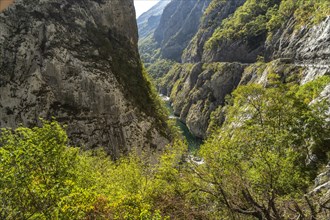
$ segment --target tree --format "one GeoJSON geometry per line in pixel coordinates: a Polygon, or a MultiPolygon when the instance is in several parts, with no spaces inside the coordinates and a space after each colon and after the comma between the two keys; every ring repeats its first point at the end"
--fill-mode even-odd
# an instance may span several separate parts
{"type": "MultiPolygon", "coordinates": [[[[226,123],[205,143],[200,152],[205,161],[204,166],[198,166],[193,169],[197,179],[195,183],[200,190],[209,194],[216,204],[219,212],[224,212],[233,219],[238,216],[243,215],[261,219],[279,219],[288,218],[302,213],[299,202],[313,176],[305,162],[306,157],[311,154],[311,146],[316,140],[320,143],[329,133],[329,126],[325,121],[326,104],[322,101],[309,104],[299,95],[304,87],[291,86],[279,83],[275,78],[270,84],[270,88],[265,88],[260,85],[254,85],[242,86],[233,92],[233,105],[228,107],[226,123]]],[[[307,96],[312,95],[305,90],[304,94],[307,96]]],[[[305,211],[304,215],[309,215],[305,211]]]]}
{"type": "Polygon", "coordinates": [[[170,147],[159,156],[154,155],[153,159],[160,161],[151,163],[150,155],[138,154],[134,151],[113,162],[103,150],[80,151],[76,148],[69,147],[67,134],[59,123],[44,121],[41,127],[30,128],[20,127],[14,130],[6,129],[1,130],[0,144],[0,219],[69,219],[149,219],[153,220],[164,219],[161,215],[167,215],[169,210],[178,209],[167,201],[178,199],[182,186],[179,176],[178,166],[185,147],[183,143],[177,142],[174,147],[170,147]]]}
{"type": "Polygon", "coordinates": [[[65,196],[70,194],[73,190],[73,184],[74,176],[71,170],[77,160],[77,150],[67,147],[67,136],[59,124],[54,122],[45,122],[42,127],[28,128],[18,128],[14,131],[6,128],[1,131],[0,146],[0,196],[1,200],[0,209],[0,219],[25,219],[29,218],[36,219],[51,219],[52,216],[58,215],[61,201],[65,196]]]}

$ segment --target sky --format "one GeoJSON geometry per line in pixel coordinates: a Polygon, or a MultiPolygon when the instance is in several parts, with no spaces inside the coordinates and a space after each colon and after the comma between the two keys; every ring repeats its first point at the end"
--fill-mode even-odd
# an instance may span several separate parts
{"type": "Polygon", "coordinates": [[[136,17],[139,17],[140,15],[148,10],[158,2],[160,0],[134,0],[134,2],[136,13],[136,17]]]}

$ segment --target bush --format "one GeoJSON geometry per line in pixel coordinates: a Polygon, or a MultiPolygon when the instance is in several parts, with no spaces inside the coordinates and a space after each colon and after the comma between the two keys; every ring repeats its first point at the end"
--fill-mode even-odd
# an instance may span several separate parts
{"type": "Polygon", "coordinates": [[[181,187],[179,173],[177,169],[186,145],[179,143],[167,150],[158,158],[159,162],[157,165],[151,162],[151,158],[131,152],[131,154],[116,161],[112,161],[102,150],[80,152],[77,148],[67,147],[67,135],[61,126],[56,122],[44,122],[42,127],[28,128],[21,127],[14,130],[5,129],[1,131],[0,146],[0,196],[1,200],[0,207],[0,219],[7,219],[147,219],[164,219],[162,216],[171,204],[164,205],[169,197],[175,198],[181,187]],[[157,201],[164,201],[160,205],[157,201]]]}
{"type": "Polygon", "coordinates": [[[29,218],[36,219],[50,219],[55,216],[59,216],[63,219],[70,216],[74,211],[77,216],[87,207],[81,207],[75,210],[69,210],[70,197],[77,198],[73,195],[79,190],[75,188],[74,182],[76,177],[72,170],[78,160],[77,150],[73,148],[67,148],[67,138],[66,134],[58,124],[54,122],[45,122],[42,128],[37,127],[32,129],[20,127],[14,131],[6,129],[2,130],[0,142],[0,187],[0,196],[1,200],[0,213],[1,219],[25,219],[29,218]]]}

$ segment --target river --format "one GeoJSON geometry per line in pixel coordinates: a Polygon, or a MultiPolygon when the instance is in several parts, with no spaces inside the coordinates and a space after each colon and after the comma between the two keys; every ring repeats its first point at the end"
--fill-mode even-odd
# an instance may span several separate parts
{"type": "Polygon", "coordinates": [[[172,107],[170,98],[161,94],[160,96],[162,99],[166,104],[166,106],[170,112],[170,114],[169,118],[173,120],[176,120],[176,125],[179,129],[184,137],[187,141],[188,147],[190,152],[193,153],[197,151],[202,143],[202,139],[196,137],[190,132],[188,128],[178,117],[174,115],[173,107],[172,107]]]}

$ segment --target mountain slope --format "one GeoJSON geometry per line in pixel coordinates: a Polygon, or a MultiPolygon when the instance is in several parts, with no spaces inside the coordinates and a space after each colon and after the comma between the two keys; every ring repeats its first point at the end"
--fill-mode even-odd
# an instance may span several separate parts
{"type": "Polygon", "coordinates": [[[154,32],[155,29],[157,28],[160,21],[160,19],[164,9],[166,6],[170,1],[168,0],[162,0],[164,1],[160,1],[150,9],[149,10],[138,17],[137,22],[139,29],[138,28],[139,33],[139,37],[140,39],[145,37],[154,32]]]}
{"type": "MultiPolygon", "coordinates": [[[[153,73],[154,76],[162,76],[157,81],[160,92],[170,96],[173,103],[174,111],[196,136],[206,138],[212,114],[223,115],[226,94],[229,95],[239,85],[256,82],[267,86],[268,74],[277,74],[284,82],[292,80],[303,83],[329,73],[329,14],[329,2],[323,0],[311,2],[301,0],[297,1],[288,0],[282,1],[275,0],[258,2],[250,0],[218,1],[213,0],[200,18],[198,31],[184,49],[181,59],[170,57],[172,61],[182,61],[178,64],[169,63],[168,71],[160,73],[153,73]]],[[[161,18],[165,21],[172,19],[172,14],[166,14],[166,8],[161,18]]],[[[160,22],[158,30],[166,29],[166,22],[160,22]]],[[[181,44],[179,39],[172,37],[170,41],[175,41],[172,45],[181,44]]],[[[192,11],[182,12],[182,17],[189,16],[192,11]]],[[[149,66],[157,70],[154,66],[159,61],[155,61],[149,66]]],[[[164,48],[160,47],[160,55],[164,48]]],[[[159,72],[167,69],[159,68],[159,72]]],[[[175,29],[185,28],[180,26],[175,29]]],[[[176,36],[175,32],[170,36],[176,36]]],[[[180,21],[176,25],[181,25],[180,21]]],[[[158,34],[156,29],[155,36],[158,34]]]]}
{"type": "Polygon", "coordinates": [[[181,60],[184,62],[199,62],[202,60],[202,56],[204,48],[204,45],[208,39],[212,36],[215,30],[221,25],[222,21],[230,15],[240,6],[246,1],[244,0],[234,0],[232,1],[212,1],[212,2],[203,15],[201,21],[198,31],[185,50],[181,60]]]}
{"type": "Polygon", "coordinates": [[[197,31],[200,23],[200,19],[204,11],[210,2],[210,0],[193,0],[189,1],[173,0],[167,6],[164,10],[158,27],[155,31],[154,36],[155,40],[160,46],[160,54],[162,58],[166,59],[170,59],[180,61],[182,53],[185,48],[197,31]]]}

